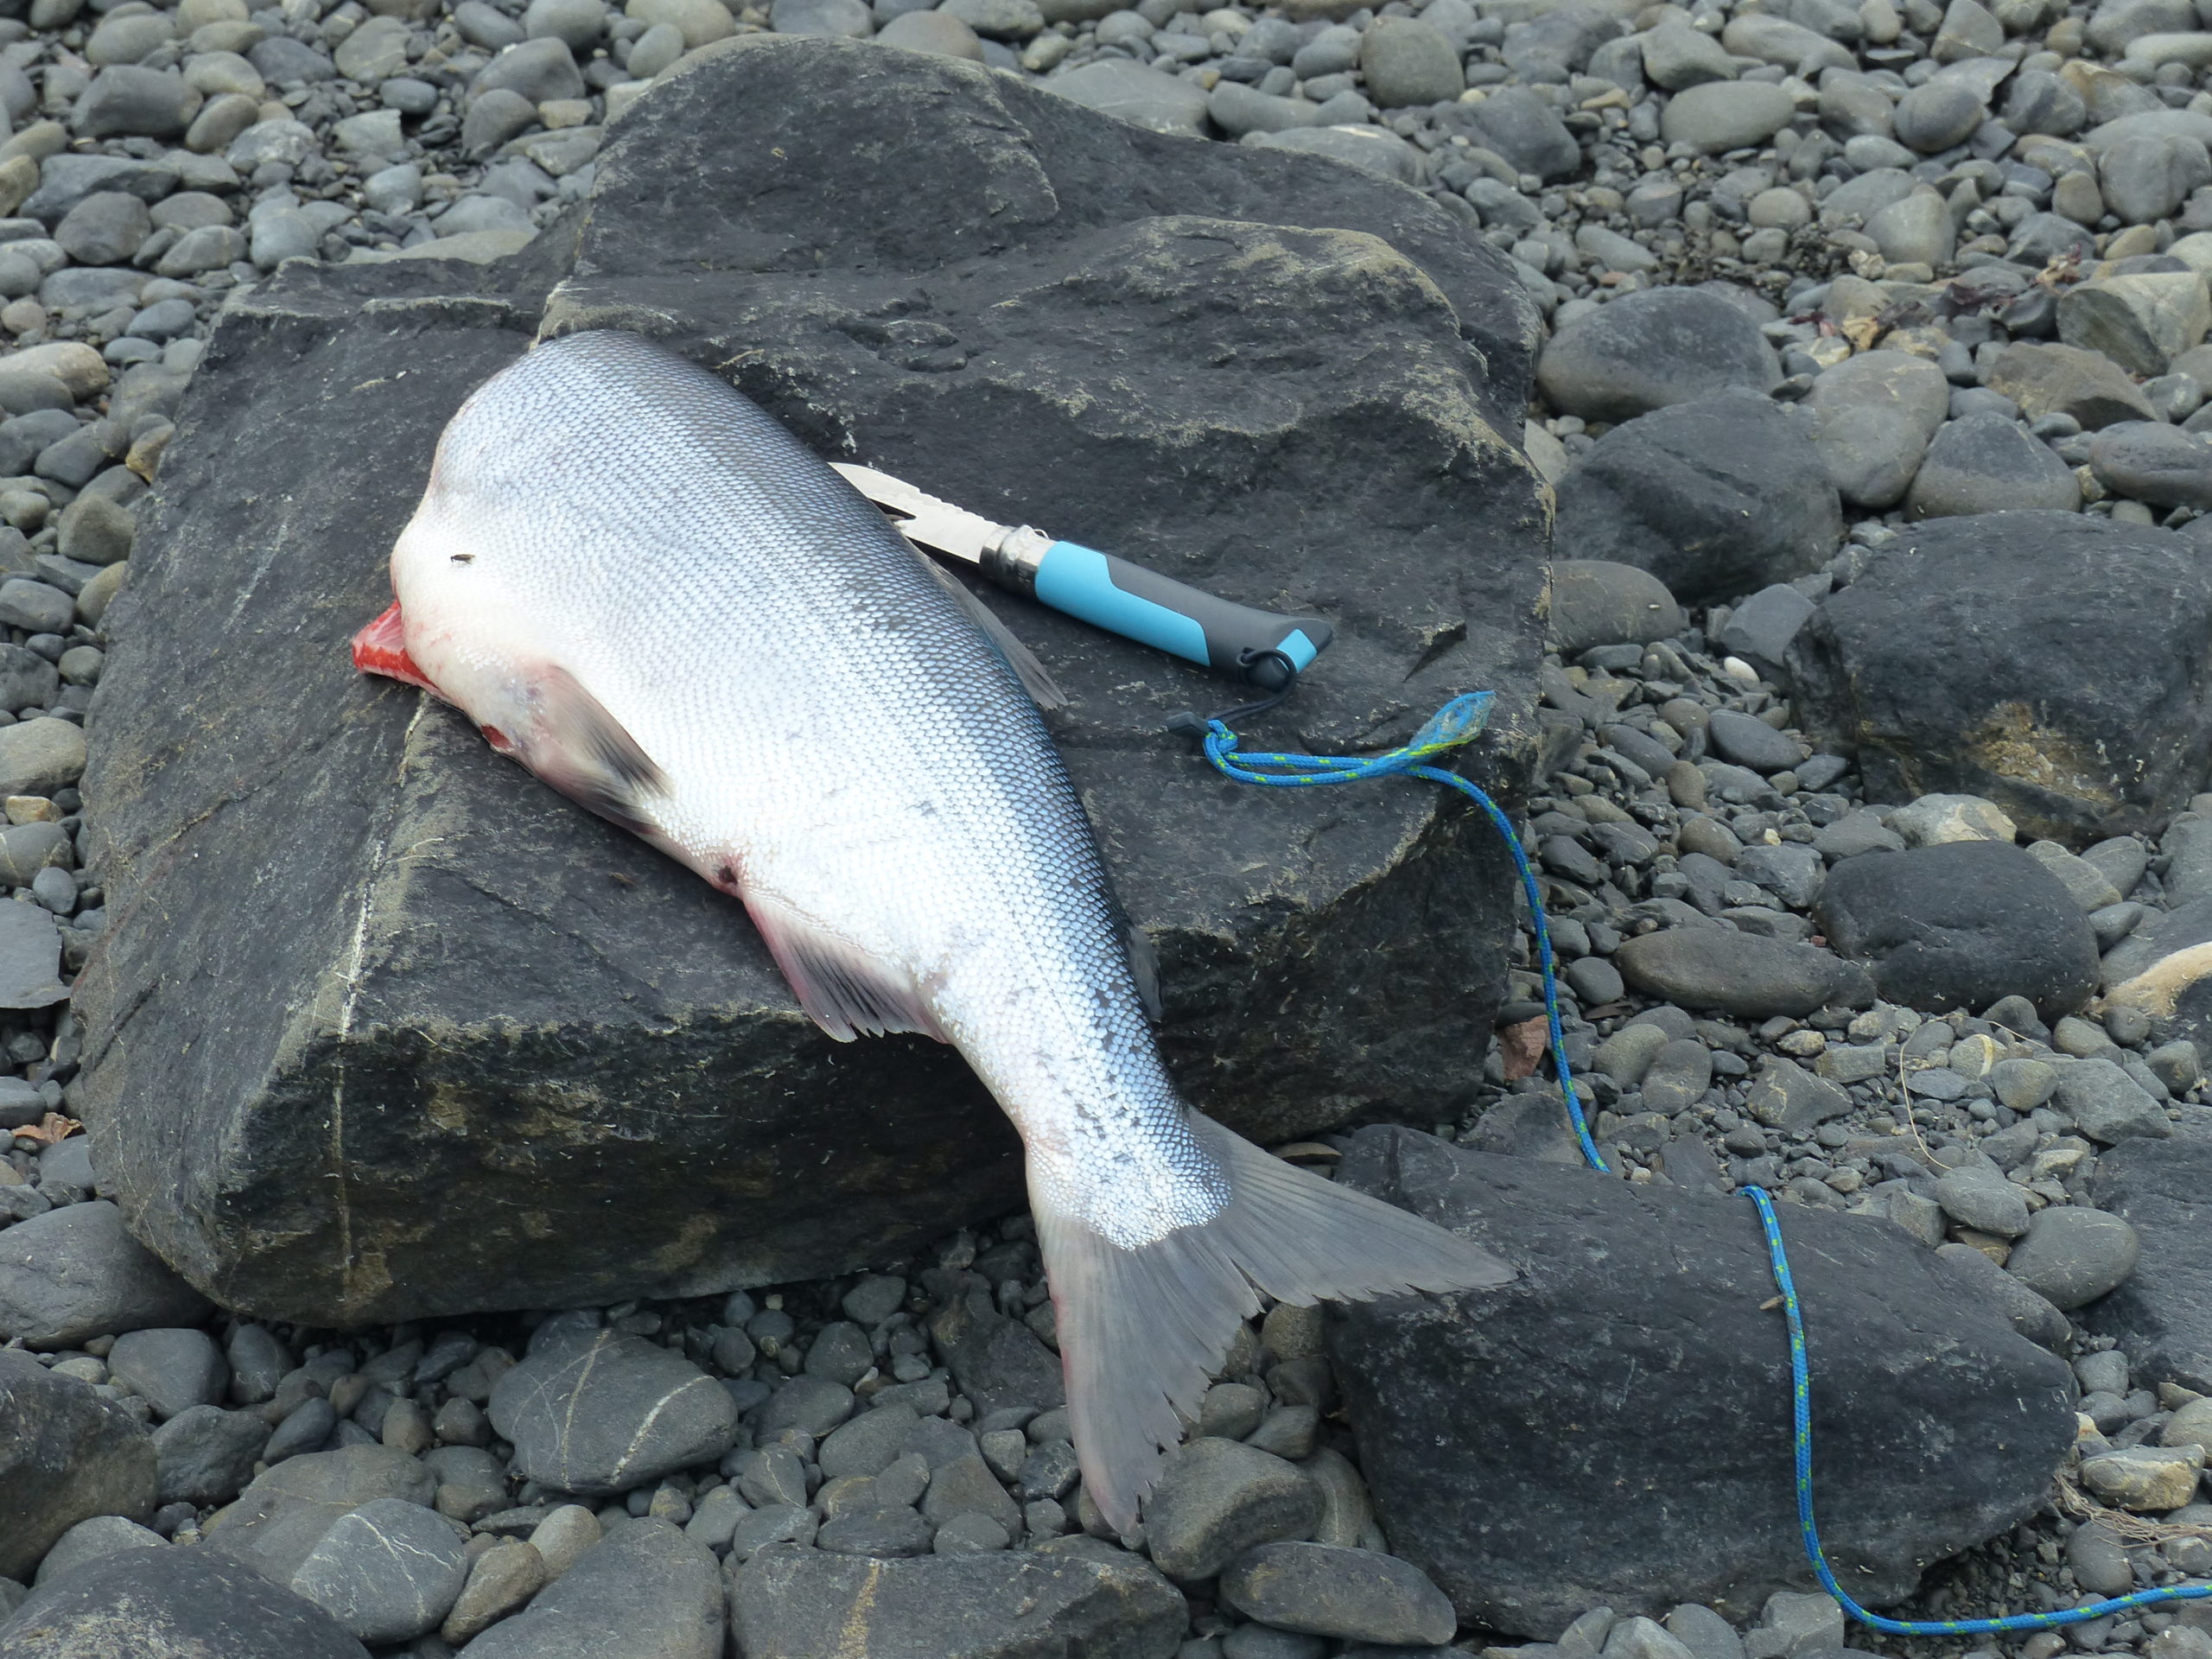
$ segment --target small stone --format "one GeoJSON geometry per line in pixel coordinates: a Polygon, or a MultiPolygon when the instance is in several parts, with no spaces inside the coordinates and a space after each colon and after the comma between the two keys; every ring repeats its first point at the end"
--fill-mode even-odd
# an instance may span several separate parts
{"type": "Polygon", "coordinates": [[[531,1531],[529,1541],[540,1555],[549,1583],[561,1577],[602,1536],[601,1524],[592,1511],[580,1504],[566,1504],[551,1510],[531,1531]]]}
{"type": "Polygon", "coordinates": [[[2133,1271],[2140,1251],[2136,1230],[2120,1217],[2082,1205],[2052,1205],[2037,1212],[2006,1258],[2004,1268],[2063,1310],[2082,1306],[2124,1283],[2133,1271]]]}
{"type": "Polygon", "coordinates": [[[1947,422],[1936,433],[1910,487],[1905,504],[1910,518],[1923,518],[2024,509],[2074,512],[2079,509],[2082,488],[2075,474],[2048,445],[2030,435],[2017,422],[1993,413],[1980,413],[1947,422]]]}
{"type": "Polygon", "coordinates": [[[223,1397],[229,1370],[212,1338],[203,1331],[189,1328],[154,1328],[119,1335],[107,1359],[111,1378],[147,1400],[156,1419],[163,1421],[192,1406],[217,1404],[223,1397]]]}
{"type": "Polygon", "coordinates": [[[249,1483],[271,1439],[269,1424],[257,1412],[230,1411],[208,1404],[189,1407],[174,1415],[154,1433],[154,1444],[158,1463],[158,1503],[226,1503],[249,1483]]]}
{"type": "Polygon", "coordinates": [[[338,1623],[365,1643],[377,1644],[410,1641],[440,1626],[471,1576],[461,1538],[453,1525],[432,1511],[396,1498],[374,1499],[338,1519],[289,1580],[292,1590],[328,1611],[338,1623]]]}
{"type": "Polygon", "coordinates": [[[2099,482],[2114,494],[2157,505],[2212,506],[2212,442],[2157,422],[2120,422],[2100,430],[2090,446],[2090,468],[2099,482]]]}
{"type": "Polygon", "coordinates": [[[1249,1549],[1224,1567],[1220,1584],[1222,1599],[1242,1613],[1271,1626],[1312,1635],[1397,1646],[1433,1646],[1450,1642],[1458,1620],[1449,1600],[1416,1567],[1390,1556],[1363,1549],[1347,1549],[1306,1542],[1275,1542],[1249,1549]]]}
{"type": "Polygon", "coordinates": [[[2071,1117],[2084,1135],[2107,1146],[2133,1137],[2167,1138],[2172,1132],[2162,1106],[2117,1065],[2105,1058],[2075,1059],[2060,1069],[2056,1099],[2058,1108],[2071,1117]]]}
{"type": "Polygon", "coordinates": [[[1764,1058],[1746,1101],[1746,1108],[1758,1121],[1787,1134],[1804,1135],[1822,1122],[1843,1116],[1853,1109],[1849,1095],[1836,1084],[1782,1057],[1764,1058]]]}
{"type": "Polygon", "coordinates": [[[1700,289],[1669,288],[1630,295],[1563,327],[1545,346],[1536,372],[1545,397],[1555,410],[1590,419],[1624,421],[1651,410],[1691,401],[1736,385],[1764,394],[1781,378],[1772,352],[1746,315],[1724,300],[1700,289]]]}
{"type": "Polygon", "coordinates": [[[1897,141],[1924,155],[1931,155],[1965,142],[1986,118],[1986,108],[1971,86],[1952,79],[1935,79],[1907,92],[1897,105],[1894,114],[1894,132],[1897,141]]]}
{"type": "Polygon", "coordinates": [[[1683,927],[1625,941],[1612,960],[1630,986],[1648,995],[1691,1008],[1713,1008],[1742,1017],[1800,1016],[1827,1005],[1862,1006],[1872,1001],[1872,987],[1860,970],[1818,949],[1706,927],[1683,927]]]}
{"type": "Polygon", "coordinates": [[[613,1494],[682,1468],[714,1460],[728,1449],[736,1431],[736,1410],[728,1391],[680,1355],[639,1338],[592,1330],[534,1353],[501,1377],[492,1392],[488,1414],[495,1428],[515,1445],[515,1466],[524,1475],[560,1491],[591,1495],[613,1494]]]}
{"type": "Polygon", "coordinates": [[[1425,105],[1458,99],[1465,85],[1459,51],[1441,31],[1416,19],[1384,17],[1370,26],[1362,38],[1359,61],[1368,96],[1382,109],[1425,105]]]}
{"type": "Polygon", "coordinates": [[[73,1526],[56,1541],[40,1563],[35,1582],[41,1586],[55,1583],[70,1573],[130,1549],[168,1548],[168,1542],[160,1535],[123,1516],[107,1515],[92,1516],[73,1526]]]}
{"type": "Polygon", "coordinates": [[[1976,796],[1929,793],[1891,813],[1887,825],[1912,849],[1967,842],[2012,842],[2018,831],[2012,820],[1993,803],[1976,796]]]}
{"type": "Polygon", "coordinates": [[[1712,155],[1761,144],[1789,124],[1795,111],[1795,101],[1784,88],[1760,82],[1714,80],[1688,87],[1669,100],[1661,117],[1661,137],[1669,143],[1687,143],[1712,155]]]}
{"type": "Polygon", "coordinates": [[[1934,435],[1948,412],[1950,387],[1942,370],[1931,362],[1898,351],[1879,350],[1859,353],[1820,376],[1804,402],[1822,417],[1815,442],[1847,504],[1886,510],[1903,498],[1934,435]]]}
{"type": "Polygon", "coordinates": [[[2067,345],[2017,341],[1998,354],[1984,378],[1985,385],[2012,399],[2030,422],[2062,413],[2076,420],[2084,429],[2095,430],[2118,421],[2156,419],[2155,412],[2125,370],[2100,354],[2067,345]]]}
{"type": "MultiPolygon", "coordinates": [[[[0,1337],[18,1338],[35,1348],[73,1346],[90,1337],[168,1325],[206,1316],[210,1305],[155,1256],[129,1237],[115,1205],[103,1200],[62,1206],[0,1232],[0,1337]]],[[[23,727],[0,728],[0,738],[23,727]]]]}
{"type": "Polygon", "coordinates": [[[1261,1451],[1232,1441],[1200,1438],[1191,1441],[1170,1460],[1145,1503],[1146,1537],[1154,1562],[1171,1577],[1188,1580],[1214,1577],[1230,1559],[1257,1544],[1308,1538],[1321,1518],[1320,1491],[1295,1466],[1261,1451]]]}
{"type": "Polygon", "coordinates": [[[512,1541],[496,1545],[477,1558],[468,1569],[465,1583],[442,1624],[439,1632],[448,1643],[462,1644],[529,1600],[545,1584],[545,1566],[533,1547],[526,1541],[512,1541]]]}
{"type": "Polygon", "coordinates": [[[477,1637],[467,1649],[471,1659],[590,1659],[594,1656],[621,1656],[621,1659],[716,1659],[726,1640],[721,1573],[715,1556],[665,1520],[655,1517],[631,1521],[583,1553],[558,1580],[539,1591],[525,1609],[477,1637]]]}
{"type": "Polygon", "coordinates": [[[1933,1194],[1946,1213],[1961,1225],[2007,1238],[2017,1237],[2029,1230],[2030,1216],[2024,1192],[1993,1171],[1969,1167],[1955,1170],[1937,1179],[1933,1194]]]}
{"type": "Polygon", "coordinates": [[[2079,1474],[2083,1486],[2094,1496],[2122,1509],[2141,1512],[2163,1513],[2179,1508],[2192,1499],[2206,1454],[2193,1444],[2184,1447],[2158,1448],[2141,1446],[2083,1459],[2079,1474]]]}
{"type": "Polygon", "coordinates": [[[156,1453],[143,1427],[119,1405],[98,1395],[83,1381],[51,1372],[26,1352],[0,1349],[0,1493],[5,1493],[9,1519],[0,1534],[0,1575],[24,1581],[54,1543],[79,1522],[104,1514],[142,1519],[150,1516],[156,1503],[156,1453]]]}
{"type": "Polygon", "coordinates": [[[1122,59],[1102,59],[1039,83],[1046,89],[1087,107],[1151,130],[1198,136],[1204,129],[1209,109],[1208,95],[1192,84],[1122,59]]]}
{"type": "Polygon", "coordinates": [[[928,10],[903,13],[879,29],[874,38],[879,45],[979,62],[985,61],[980,38],[969,25],[947,12],[928,10]]]}

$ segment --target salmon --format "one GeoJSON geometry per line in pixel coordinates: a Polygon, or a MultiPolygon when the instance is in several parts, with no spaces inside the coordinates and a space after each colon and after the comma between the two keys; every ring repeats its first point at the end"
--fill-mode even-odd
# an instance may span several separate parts
{"type": "Polygon", "coordinates": [[[424,495],[391,554],[395,605],[356,637],[357,665],[421,687],[460,709],[496,750],[741,900],[802,1008],[831,1038],[915,1032],[955,1046],[1016,1126],[1055,1313],[1072,1433],[1085,1488],[1108,1522],[1125,1532],[1236,1332],[1267,1296],[1292,1303],[1496,1287],[1512,1269],[1467,1240],[1274,1158],[1182,1103],[1159,1055],[1118,907],[1090,828],[1039,710],[1050,683],[968,592],[915,550],[865,499],[760,409],[706,371],[632,335],[599,330],[545,342],[479,388],[444,429],[424,495]]]}

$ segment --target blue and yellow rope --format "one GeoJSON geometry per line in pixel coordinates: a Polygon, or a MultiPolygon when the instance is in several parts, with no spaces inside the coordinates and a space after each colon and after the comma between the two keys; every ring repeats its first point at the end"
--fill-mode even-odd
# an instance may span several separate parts
{"type": "MultiPolygon", "coordinates": [[[[1472,781],[1431,763],[1481,734],[1495,695],[1478,691],[1456,697],[1424,724],[1407,745],[1374,756],[1319,756],[1290,753],[1243,753],[1236,735],[1217,719],[1206,722],[1202,743],[1206,758],[1224,776],[1239,783],[1273,787],[1306,787],[1346,784],[1387,777],[1410,777],[1441,784],[1461,792],[1482,810],[1506,842],[1529,904],[1541,974],[1552,1063],[1582,1154],[1594,1171],[1608,1169],[1591,1135],[1571,1074],[1558,1002],[1554,962],[1541,891],[1525,849],[1505,813],[1472,781]]],[[[1808,1362],[1802,1312],[1773,1202],[1762,1188],[1749,1185],[1742,1190],[1758,1211],[1773,1275],[1787,1322],[1791,1371],[1795,1490],[1801,1535],[1807,1557],[1820,1584],[1852,1618],[1885,1633],[1913,1636],[1964,1636],[2052,1630],[2170,1601],[2212,1599],[2212,1585],[2148,1589],[2063,1611],[1966,1620],[1910,1621],[1888,1618],[1861,1607],[1840,1586],[1827,1560],[1815,1517],[1808,1362]]]]}

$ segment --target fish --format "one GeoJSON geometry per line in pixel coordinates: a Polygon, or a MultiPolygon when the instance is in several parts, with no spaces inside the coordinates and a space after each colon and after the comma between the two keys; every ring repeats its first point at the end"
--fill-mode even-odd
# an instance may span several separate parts
{"type": "Polygon", "coordinates": [[[1019,1130],[1083,1483],[1103,1517],[1125,1535],[1237,1329],[1262,1305],[1496,1287],[1514,1269],[1470,1240],[1274,1157],[1183,1103],[1158,1051],[1123,912],[1041,710],[1058,696],[1034,659],[972,594],[899,535],[874,505],[766,412],[706,369],[635,334],[594,329],[546,340],[477,388],[442,432],[424,493],[390,555],[394,604],[354,638],[356,666],[421,688],[459,709],[495,750],[741,900],[802,1009],[832,1039],[914,1032],[954,1046],[1019,1130]]]}

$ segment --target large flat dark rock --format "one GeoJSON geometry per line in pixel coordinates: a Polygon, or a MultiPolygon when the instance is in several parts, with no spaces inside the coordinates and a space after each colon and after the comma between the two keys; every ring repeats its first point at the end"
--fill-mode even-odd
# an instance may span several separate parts
{"type": "Polygon", "coordinates": [[[2091,1194],[2098,1205],[2133,1225],[2142,1243],[2139,1263],[2128,1281],[2082,1311],[2081,1317],[2092,1329],[2113,1338],[2139,1370],[2201,1392],[2212,1393],[2212,1230],[2206,1222],[2208,1203],[2212,1203],[2212,1109],[2186,1105],[2171,1139],[2129,1139],[2100,1155],[2091,1194]]]}
{"type": "MultiPolygon", "coordinates": [[[[1338,1179],[1474,1238],[1521,1269],[1514,1283],[1491,1292],[1356,1304],[1332,1312],[1332,1345],[1368,1482],[1394,1552],[1427,1570],[1470,1624],[1548,1640],[1591,1605],[1652,1616],[1693,1600],[1748,1623],[1774,1591],[1815,1589],[1795,1520],[1788,1344],[1757,1213],[1747,1200],[1637,1185],[1577,1168],[1472,1152],[1404,1128],[1371,1128],[1356,1138],[1338,1179]]],[[[1908,1593],[1926,1566],[2001,1531],[2038,1508],[2074,1436],[2073,1382],[2065,1363],[2033,1344],[1890,1223],[1783,1205],[1780,1220],[1808,1329],[1817,1514],[1831,1565],[1856,1598],[1879,1608],[1908,1593]]]]}
{"type": "MultiPolygon", "coordinates": [[[[1273,746],[1335,750],[1397,742],[1450,695],[1484,686],[1504,694],[1472,769],[1509,795],[1529,761],[1544,524],[1537,480],[1516,449],[1534,316],[1497,256],[1422,198],[1313,158],[1151,135],[964,64],[823,41],[763,37],[654,90],[616,128],[583,213],[502,267],[409,264],[288,272],[227,315],[188,403],[113,628],[86,786],[114,928],[79,986],[86,1068],[73,1090],[116,1195],[141,1235],[227,1306],[327,1322],[686,1294],[847,1268],[1020,1199],[1015,1138],[954,1052],[912,1038],[833,1045],[800,1015],[739,906],[499,759],[448,709],[350,670],[347,638],[385,602],[385,558],[422,485],[439,429],[470,389],[546,331],[611,325],[652,334],[727,375],[825,453],[869,461],[984,512],[1116,550],[1240,600],[1327,615],[1338,637],[1292,706],[1255,728],[1273,746]]],[[[1052,719],[1126,906],[1161,957],[1166,1058],[1192,1102],[1264,1141],[1371,1115],[1455,1111],[1486,1044],[1510,913],[1508,865],[1488,825],[1434,790],[1391,784],[1315,797],[1230,785],[1160,729],[1172,710],[1235,701],[1231,687],[1003,595],[993,601],[1075,699],[1052,719]]],[[[867,733],[824,766],[866,764],[867,733]]]]}

